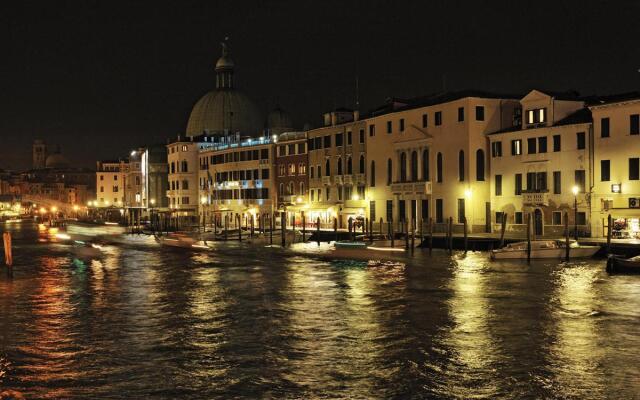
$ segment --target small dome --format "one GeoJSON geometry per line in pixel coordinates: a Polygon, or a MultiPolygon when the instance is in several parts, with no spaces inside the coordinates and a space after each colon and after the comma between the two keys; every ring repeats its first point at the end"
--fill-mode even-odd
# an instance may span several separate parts
{"type": "Polygon", "coordinates": [[[221,56],[216,63],[215,68],[216,70],[229,69],[233,69],[235,65],[233,61],[226,55],[221,56]]]}
{"type": "Polygon", "coordinates": [[[267,118],[267,126],[271,131],[278,130],[282,132],[289,131],[293,130],[293,125],[292,120],[289,114],[280,107],[276,107],[273,111],[270,112],[267,118]]]}
{"type": "Polygon", "coordinates": [[[186,134],[190,136],[195,136],[205,133],[221,133],[226,130],[230,133],[238,132],[250,136],[262,136],[264,116],[259,109],[243,92],[236,89],[214,90],[203,96],[194,106],[187,123],[186,134]]]}
{"type": "Polygon", "coordinates": [[[50,155],[46,158],[45,165],[46,168],[51,168],[55,169],[66,168],[70,165],[69,164],[68,160],[61,154],[59,153],[55,153],[50,155]]]}

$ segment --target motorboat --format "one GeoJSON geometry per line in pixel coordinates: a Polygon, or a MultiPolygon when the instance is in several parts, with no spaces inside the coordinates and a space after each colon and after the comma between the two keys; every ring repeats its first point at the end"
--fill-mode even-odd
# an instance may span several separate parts
{"type": "Polygon", "coordinates": [[[628,258],[613,255],[608,258],[606,267],[606,271],[611,274],[640,274],[640,256],[628,258]]]}
{"type": "MultiPolygon", "coordinates": [[[[563,259],[566,255],[566,242],[562,240],[532,240],[530,257],[533,259],[563,259]]],[[[504,247],[496,250],[492,250],[490,255],[492,259],[527,259],[527,241],[522,241],[508,244],[504,247]]],[[[595,246],[580,245],[575,240],[569,241],[569,258],[585,258],[592,257],[601,247],[595,246]]]]}
{"type": "Polygon", "coordinates": [[[360,241],[337,241],[333,243],[336,248],[353,249],[363,249],[367,248],[368,244],[364,242],[360,241]]]}
{"type": "Polygon", "coordinates": [[[185,232],[172,232],[167,235],[163,236],[155,236],[156,241],[162,245],[166,246],[182,248],[191,249],[209,248],[200,241],[191,235],[185,232]]]}

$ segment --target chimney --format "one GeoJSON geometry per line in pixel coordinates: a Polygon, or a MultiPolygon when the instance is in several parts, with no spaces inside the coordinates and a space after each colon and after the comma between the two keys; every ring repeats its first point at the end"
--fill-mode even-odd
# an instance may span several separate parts
{"type": "Polygon", "coordinates": [[[354,121],[358,121],[359,119],[359,112],[360,111],[357,110],[353,111],[353,119],[354,121]]]}

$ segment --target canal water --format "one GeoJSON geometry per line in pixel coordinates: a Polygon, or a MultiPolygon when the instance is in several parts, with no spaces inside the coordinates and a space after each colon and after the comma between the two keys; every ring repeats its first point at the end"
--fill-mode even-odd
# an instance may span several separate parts
{"type": "Polygon", "coordinates": [[[486,253],[416,255],[391,261],[331,259],[327,248],[311,244],[296,247],[300,253],[270,248],[251,248],[230,243],[209,254],[162,249],[146,238],[136,238],[120,245],[105,245],[97,254],[78,251],[78,247],[38,239],[36,232],[27,225],[10,228],[15,236],[13,277],[0,270],[0,387],[21,392],[28,398],[101,399],[134,398],[164,399],[257,398],[458,398],[462,399],[583,398],[640,398],[640,276],[607,276],[603,260],[572,262],[497,263],[488,261],[486,253]]]}

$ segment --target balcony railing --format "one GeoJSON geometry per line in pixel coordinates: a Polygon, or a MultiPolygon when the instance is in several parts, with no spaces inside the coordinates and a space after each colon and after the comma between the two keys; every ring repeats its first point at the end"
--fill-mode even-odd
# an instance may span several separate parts
{"type": "Polygon", "coordinates": [[[344,184],[344,180],[342,175],[338,175],[334,177],[334,181],[336,185],[340,185],[344,184]]]}
{"type": "Polygon", "coordinates": [[[431,181],[423,181],[421,182],[396,182],[391,185],[391,189],[394,194],[410,193],[411,194],[431,194],[432,190],[431,181]]]}
{"type": "Polygon", "coordinates": [[[322,179],[322,184],[326,186],[332,185],[331,184],[331,177],[329,176],[323,176],[322,179]]]}
{"type": "Polygon", "coordinates": [[[353,179],[352,175],[345,175],[343,180],[345,185],[352,185],[353,183],[353,179]]]}
{"type": "Polygon", "coordinates": [[[526,192],[522,191],[523,201],[523,205],[548,205],[549,199],[549,192],[526,192]]]}

